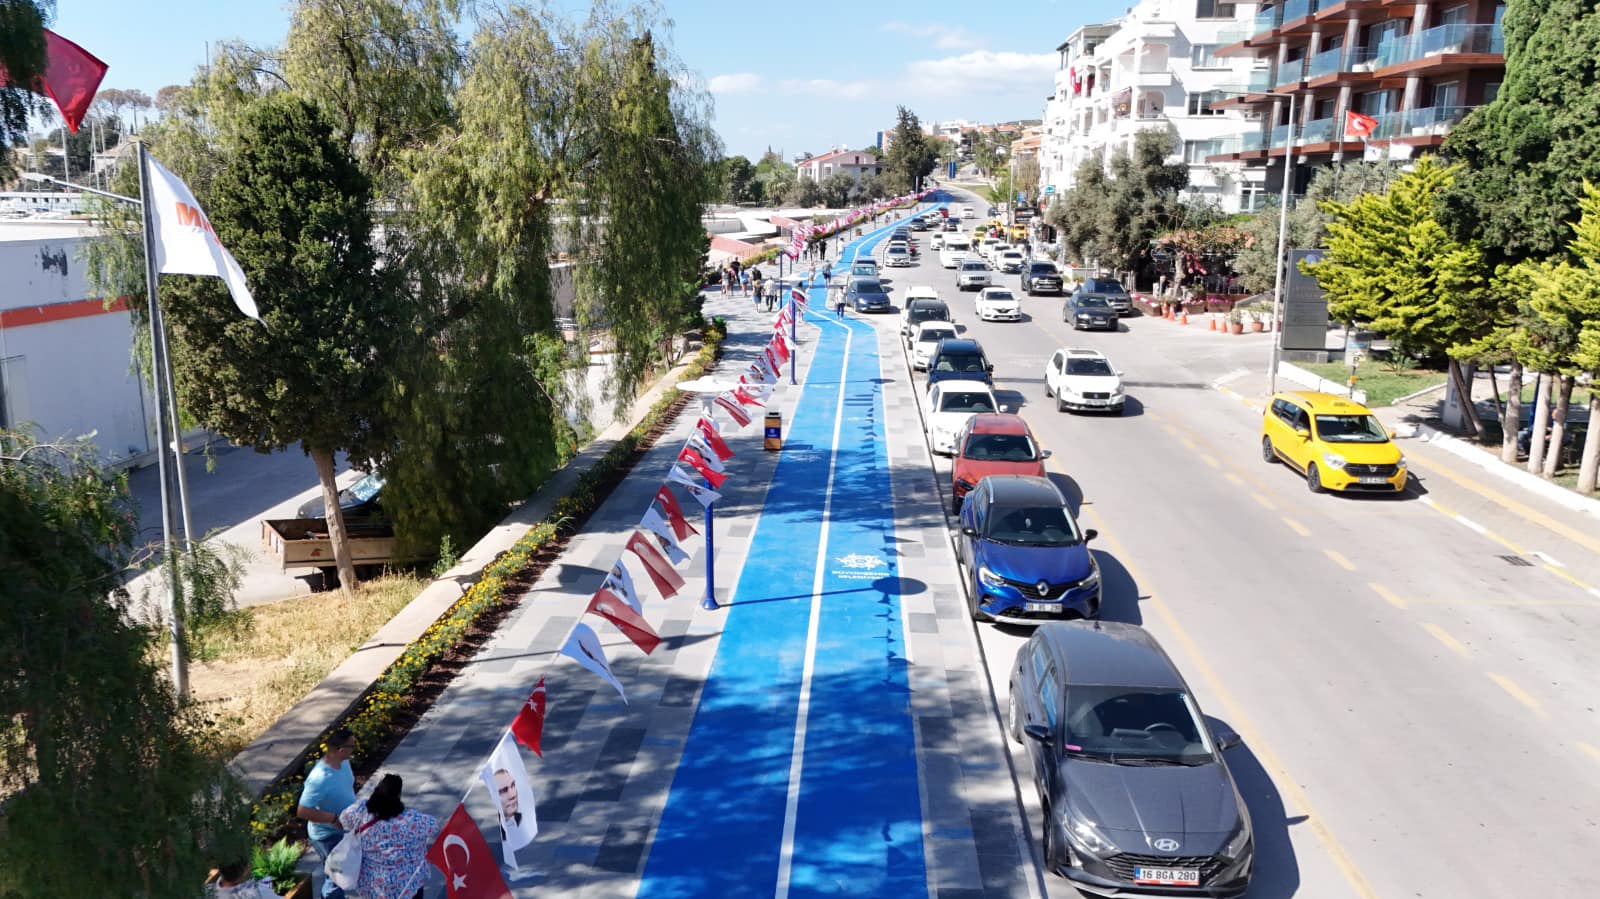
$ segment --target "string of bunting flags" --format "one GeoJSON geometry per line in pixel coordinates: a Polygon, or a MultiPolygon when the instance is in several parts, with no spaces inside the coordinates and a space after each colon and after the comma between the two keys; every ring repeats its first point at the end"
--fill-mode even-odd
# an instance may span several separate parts
{"type": "MultiPolygon", "coordinates": [[[[588,616],[608,623],[644,654],[651,654],[663,641],[648,620],[634,574],[640,570],[661,599],[674,598],[687,583],[677,569],[691,560],[690,540],[703,536],[688,519],[674,487],[688,494],[705,509],[718,501],[728,476],[726,464],[735,455],[715,417],[702,413],[616,560],[586,606],[585,617],[573,626],[557,651],[608,684],[626,704],[627,695],[588,616]]],[[[542,736],[551,691],[546,676],[541,676],[479,771],[478,780],[495,800],[503,858],[513,877],[521,873],[514,853],[532,843],[538,832],[534,790],[518,745],[542,759],[542,736]]],[[[468,788],[426,854],[426,860],[445,876],[448,899],[512,899],[511,891],[485,837],[464,806],[475,786],[468,788]]],[[[714,402],[741,430],[753,423],[752,409],[764,409],[782,366],[795,351],[785,331],[791,321],[802,320],[808,304],[804,289],[796,288],[775,321],[769,342],[737,380],[737,386],[716,396],[714,402]]],[[[402,895],[408,895],[423,868],[419,867],[402,895]]]]}
{"type": "Polygon", "coordinates": [[[803,251],[806,241],[814,237],[829,237],[892,208],[911,202],[920,201],[934,192],[929,189],[879,201],[853,209],[828,222],[813,224],[799,224],[793,230],[790,245],[784,252],[792,259],[798,259],[803,251]]]}

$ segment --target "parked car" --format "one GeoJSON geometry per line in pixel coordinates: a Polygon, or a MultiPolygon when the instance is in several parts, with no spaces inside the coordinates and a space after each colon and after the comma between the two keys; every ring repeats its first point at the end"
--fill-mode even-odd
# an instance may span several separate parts
{"type": "Polygon", "coordinates": [[[944,219],[941,225],[941,231],[949,233],[954,233],[960,231],[960,222],[957,216],[952,216],[944,219]]]}
{"type": "Polygon", "coordinates": [[[944,235],[943,231],[935,231],[930,239],[930,249],[935,250],[941,250],[944,242],[944,235]]]}
{"type": "Polygon", "coordinates": [[[1101,603],[1101,572],[1086,544],[1096,536],[1096,531],[1080,531],[1065,497],[1052,481],[1044,477],[1003,474],[981,478],[962,504],[959,521],[958,553],[968,576],[968,607],[973,620],[992,620],[1014,623],[1036,623],[1040,618],[1098,617],[1101,603]]]}
{"type": "Polygon", "coordinates": [[[951,234],[944,240],[939,252],[939,259],[941,266],[948,269],[958,267],[960,263],[970,252],[970,241],[966,235],[956,234],[951,234]]]}
{"type": "Polygon", "coordinates": [[[954,451],[956,435],[971,416],[978,413],[1006,411],[1006,407],[1000,406],[991,388],[986,383],[958,380],[948,380],[929,384],[926,393],[926,413],[925,422],[932,451],[937,454],[948,455],[954,451]]]}
{"type": "Polygon", "coordinates": [[[975,302],[975,312],[980,320],[989,321],[1021,321],[1020,301],[1008,288],[998,287],[987,287],[981,291],[975,302]]]}
{"type": "Polygon", "coordinates": [[[1096,294],[1085,294],[1079,291],[1068,296],[1063,304],[1062,320],[1072,325],[1075,330],[1118,330],[1118,315],[1104,296],[1096,294]]]}
{"type": "Polygon", "coordinates": [[[918,323],[909,341],[913,369],[919,371],[927,370],[930,359],[939,342],[946,339],[957,339],[959,335],[954,324],[943,320],[929,320],[918,323]]]}
{"type": "Polygon", "coordinates": [[[1055,397],[1057,411],[1108,411],[1120,414],[1124,409],[1126,398],[1120,371],[1116,370],[1102,352],[1093,349],[1068,347],[1058,350],[1046,364],[1045,379],[1045,396],[1055,397]]]}
{"type": "Polygon", "coordinates": [[[909,224],[910,229],[916,231],[923,231],[928,230],[929,225],[925,217],[919,216],[911,220],[909,224]]]}
{"type": "Polygon", "coordinates": [[[946,380],[980,380],[987,384],[992,384],[993,365],[988,360],[979,341],[967,338],[940,341],[930,356],[928,368],[928,381],[929,385],[946,380]]]}
{"type": "Polygon", "coordinates": [[[1049,622],[1037,628],[1018,652],[1011,671],[1006,728],[1012,740],[1024,744],[1043,812],[1042,856],[1045,867],[1089,893],[1122,896],[1139,895],[1237,897],[1247,891],[1253,866],[1253,832],[1249,813],[1221,753],[1241,743],[1234,731],[1213,733],[1191,690],[1153,636],[1134,624],[1100,621],[1049,622]]]}
{"type": "Polygon", "coordinates": [[[907,289],[904,295],[901,315],[900,332],[902,339],[909,341],[920,322],[932,320],[950,321],[950,311],[933,288],[923,285],[915,285],[907,289]]]}
{"type": "Polygon", "coordinates": [[[1027,295],[1032,296],[1041,294],[1058,295],[1062,293],[1064,285],[1062,276],[1054,263],[1046,261],[1032,261],[1022,270],[1021,287],[1027,295]]]}
{"type": "Polygon", "coordinates": [[[1025,265],[1025,259],[1022,253],[1015,249],[1004,249],[997,254],[998,262],[998,268],[1005,273],[1020,273],[1025,265]]]}
{"type": "Polygon", "coordinates": [[[881,282],[876,277],[868,278],[851,278],[846,290],[846,302],[857,312],[885,312],[892,311],[892,305],[888,295],[881,282]]]}
{"type": "Polygon", "coordinates": [[[879,274],[878,265],[871,257],[858,257],[852,264],[850,271],[850,277],[858,277],[877,278],[879,274]]]}
{"type": "Polygon", "coordinates": [[[912,263],[911,253],[908,247],[903,244],[894,244],[884,251],[884,267],[909,267],[912,263]]]}
{"type": "Polygon", "coordinates": [[[1045,477],[1044,460],[1050,457],[1050,451],[1041,449],[1025,421],[1018,415],[1007,413],[984,413],[974,415],[956,436],[951,477],[952,512],[958,513],[965,497],[983,477],[1000,474],[1018,474],[1045,477]]]}
{"type": "MultiPolygon", "coordinates": [[[[346,523],[357,523],[387,520],[381,501],[385,478],[381,472],[371,472],[337,493],[339,505],[346,523]]],[[[301,519],[325,517],[325,505],[320,493],[297,508],[296,517],[301,519]]]]}
{"type": "Polygon", "coordinates": [[[1074,291],[1074,296],[1098,296],[1103,298],[1111,308],[1121,315],[1130,315],[1133,311],[1132,298],[1120,282],[1110,278],[1097,277],[1088,279],[1074,291]]]}
{"type": "Polygon", "coordinates": [[[964,291],[991,286],[992,282],[989,266],[980,258],[968,254],[961,262],[957,270],[957,286],[959,290],[964,291]]]}
{"type": "Polygon", "coordinates": [[[961,214],[961,218],[966,219],[971,219],[975,217],[976,213],[974,207],[971,205],[966,205],[962,207],[961,214]]]}
{"type": "Polygon", "coordinates": [[[1282,461],[1303,473],[1309,490],[1314,493],[1357,491],[1396,493],[1404,490],[1407,483],[1407,462],[1380,421],[1364,406],[1349,399],[1326,393],[1306,391],[1276,393],[1264,413],[1261,442],[1263,459],[1270,463],[1282,461]]]}

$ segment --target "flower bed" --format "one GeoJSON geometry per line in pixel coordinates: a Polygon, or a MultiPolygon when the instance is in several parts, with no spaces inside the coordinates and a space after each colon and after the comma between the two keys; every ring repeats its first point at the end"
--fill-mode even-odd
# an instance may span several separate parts
{"type": "MultiPolygon", "coordinates": [[[[548,515],[484,569],[481,578],[407,648],[368,689],[351,712],[332,724],[304,754],[301,769],[270,784],[252,810],[251,835],[264,843],[283,836],[301,836],[301,823],[292,816],[306,772],[326,751],[326,736],[337,726],[347,727],[357,736],[358,754],[353,761],[358,776],[374,772],[446,685],[463,658],[483,643],[513,606],[517,587],[529,585],[564,543],[578,530],[691,398],[671,390],[655,402],[640,422],[580,475],[570,492],[558,499],[548,515]]],[[[701,350],[685,371],[685,380],[708,373],[720,356],[725,327],[720,320],[704,329],[701,350]]]]}

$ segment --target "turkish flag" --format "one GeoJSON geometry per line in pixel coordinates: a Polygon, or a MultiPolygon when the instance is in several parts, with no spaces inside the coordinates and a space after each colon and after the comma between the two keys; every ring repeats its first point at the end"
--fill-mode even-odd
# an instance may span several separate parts
{"type": "Polygon", "coordinates": [[[510,728],[511,732],[518,742],[542,758],[542,754],[540,745],[546,709],[546,690],[545,681],[542,677],[528,699],[520,709],[510,728]]]}
{"type": "Polygon", "coordinates": [[[775,337],[770,343],[769,347],[776,357],[778,363],[786,362],[790,356],[790,352],[787,343],[780,335],[775,337]]]}
{"type": "Polygon", "coordinates": [[[733,397],[732,391],[718,395],[714,402],[722,408],[742,427],[748,426],[752,421],[751,417],[733,397]]]}
{"type": "Polygon", "coordinates": [[[741,404],[759,407],[764,405],[762,401],[742,386],[733,391],[734,397],[741,404]]]}
{"type": "Polygon", "coordinates": [[[56,104],[70,130],[76,133],[83,118],[87,113],[108,66],[76,44],[46,29],[44,33],[47,53],[46,71],[41,80],[44,91],[56,104]]]}
{"type": "Polygon", "coordinates": [[[626,548],[634,552],[644,565],[652,581],[664,598],[669,598],[681,590],[685,582],[655,544],[653,538],[636,529],[626,543],[626,548]]]}
{"type": "Polygon", "coordinates": [[[1346,112],[1345,133],[1346,138],[1366,139],[1371,137],[1378,124],[1377,119],[1351,110],[1346,112]]]}
{"type": "Polygon", "coordinates": [[[462,805],[458,805],[426,854],[427,861],[445,875],[448,899],[513,899],[512,893],[502,877],[497,863],[480,831],[462,805]]]}
{"type": "Polygon", "coordinates": [[[693,449],[686,447],[679,454],[678,459],[691,465],[708,481],[713,488],[720,488],[726,480],[726,476],[714,470],[700,454],[693,449]]]}
{"type": "Polygon", "coordinates": [[[667,515],[668,522],[679,540],[687,539],[689,535],[698,533],[687,521],[675,496],[667,485],[664,484],[659,488],[654,500],[660,504],[667,515]]]}
{"type": "Polygon", "coordinates": [[[696,426],[715,454],[724,461],[732,458],[734,454],[723,439],[712,420],[702,417],[697,422],[696,426]]]}
{"type": "Polygon", "coordinates": [[[661,638],[645,619],[624,602],[609,591],[602,588],[594,594],[587,610],[604,618],[613,624],[645,654],[649,654],[661,643],[661,638]]]}

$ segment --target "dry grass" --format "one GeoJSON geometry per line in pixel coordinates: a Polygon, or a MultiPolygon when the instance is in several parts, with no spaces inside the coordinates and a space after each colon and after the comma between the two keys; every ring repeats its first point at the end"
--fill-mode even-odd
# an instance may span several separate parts
{"type": "Polygon", "coordinates": [[[308,595],[240,610],[246,625],[235,633],[216,636],[207,647],[207,660],[191,665],[190,681],[193,694],[219,726],[222,754],[231,757],[255,739],[418,594],[427,581],[411,574],[392,574],[363,583],[350,599],[337,591],[308,595]]]}

